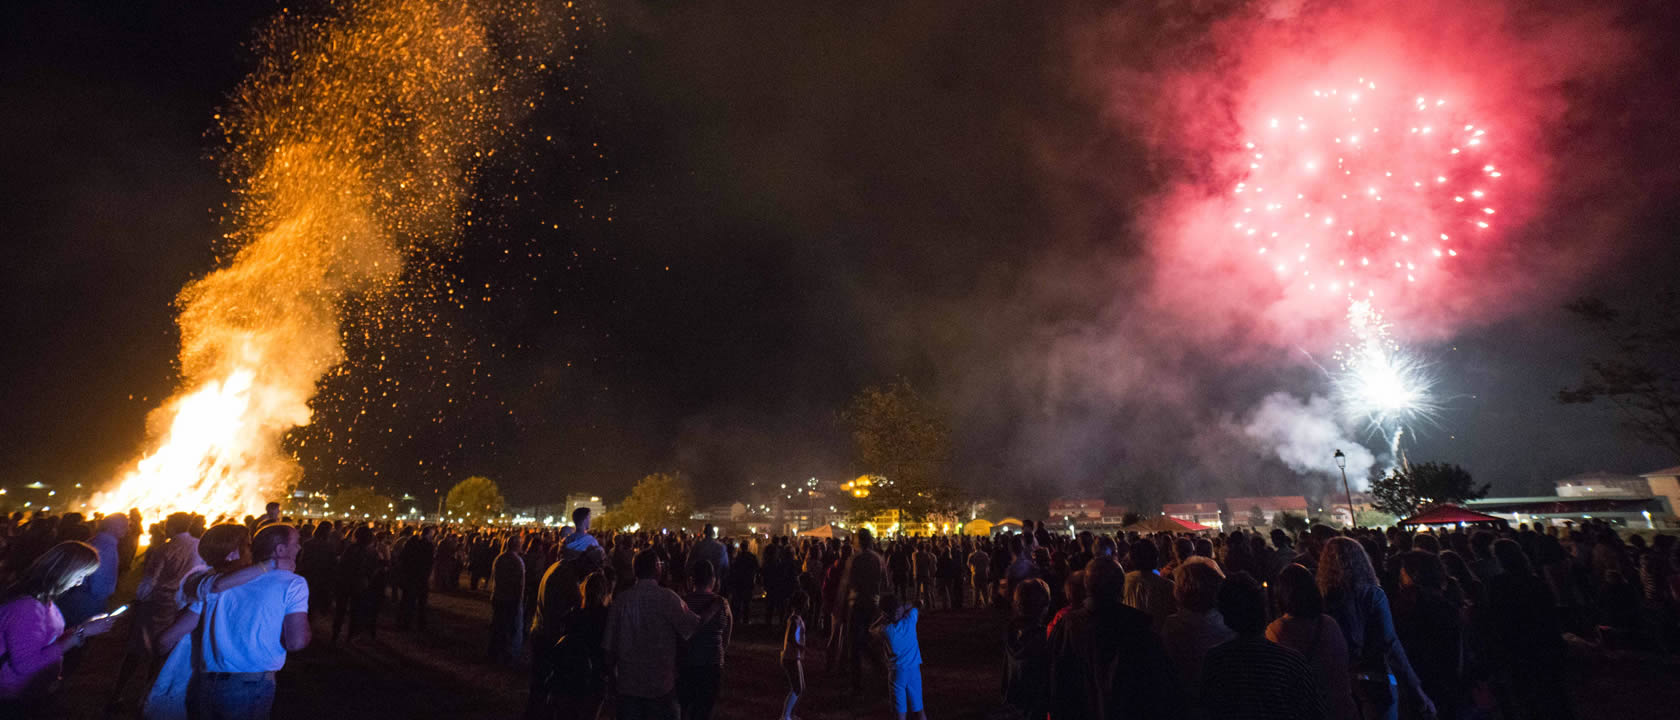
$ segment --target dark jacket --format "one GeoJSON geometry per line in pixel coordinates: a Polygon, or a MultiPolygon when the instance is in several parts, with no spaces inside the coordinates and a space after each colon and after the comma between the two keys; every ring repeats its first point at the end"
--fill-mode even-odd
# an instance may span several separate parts
{"type": "Polygon", "coordinates": [[[1172,673],[1170,661],[1147,613],[1121,604],[1088,604],[1069,613],[1057,624],[1050,638],[1051,715],[1058,720],[1095,720],[1175,718],[1183,716],[1177,680],[1172,673]]]}

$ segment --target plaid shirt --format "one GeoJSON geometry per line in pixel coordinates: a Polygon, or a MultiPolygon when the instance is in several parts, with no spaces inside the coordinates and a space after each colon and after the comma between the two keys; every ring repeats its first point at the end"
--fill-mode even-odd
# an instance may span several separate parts
{"type": "Polygon", "coordinates": [[[616,594],[611,602],[603,646],[615,656],[619,693],[642,698],[659,698],[674,692],[679,641],[686,640],[694,634],[700,623],[700,617],[691,611],[677,594],[660,586],[654,579],[638,579],[632,586],[616,594]]]}

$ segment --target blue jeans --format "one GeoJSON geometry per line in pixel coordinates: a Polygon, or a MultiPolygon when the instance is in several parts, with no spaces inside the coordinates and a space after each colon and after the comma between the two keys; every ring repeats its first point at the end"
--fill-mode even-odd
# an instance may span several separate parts
{"type": "Polygon", "coordinates": [[[275,692],[274,673],[199,673],[194,675],[188,687],[187,704],[189,720],[266,720],[270,718],[275,692]]]}

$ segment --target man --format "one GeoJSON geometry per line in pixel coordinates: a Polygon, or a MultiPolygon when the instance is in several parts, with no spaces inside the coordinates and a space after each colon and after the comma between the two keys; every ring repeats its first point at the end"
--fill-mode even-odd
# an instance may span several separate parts
{"type": "Polygon", "coordinates": [[[680,715],[676,695],[676,661],[679,642],[691,637],[704,620],[689,610],[676,593],[659,585],[661,562],[655,550],[649,549],[637,553],[632,564],[637,582],[612,598],[603,646],[616,673],[619,697],[618,716],[621,720],[676,720],[680,715]]]}
{"type": "Polygon", "coordinates": [[[515,535],[505,539],[502,552],[493,560],[493,580],[491,600],[492,616],[490,631],[489,656],[492,662],[512,666],[519,657],[524,633],[525,564],[520,552],[519,537],[515,535]]]}
{"type": "Polygon", "coordinates": [[[914,600],[922,606],[931,610],[934,606],[935,595],[936,557],[929,549],[927,541],[921,540],[916,543],[916,548],[912,556],[914,569],[914,600]]]}
{"type": "Polygon", "coordinates": [[[576,530],[563,540],[561,558],[562,562],[574,560],[593,549],[605,553],[597,539],[589,533],[592,520],[590,507],[577,507],[571,515],[576,530]]]}
{"type": "Polygon", "coordinates": [[[678,693],[683,717],[689,720],[709,720],[720,691],[726,652],[732,633],[733,616],[726,600],[713,592],[716,586],[715,571],[709,561],[701,560],[690,565],[689,580],[692,591],[683,598],[690,610],[704,616],[710,615],[711,619],[702,623],[684,648],[678,679],[678,693]]]}
{"type": "Polygon", "coordinates": [[[986,550],[986,541],[982,541],[969,556],[967,560],[972,581],[976,605],[983,608],[990,605],[989,599],[991,559],[986,550]]]}
{"type": "Polygon", "coordinates": [[[1244,572],[1227,579],[1219,591],[1218,604],[1226,625],[1237,634],[1236,638],[1209,650],[1205,658],[1201,680],[1203,704],[1210,717],[1264,720],[1318,720],[1326,717],[1327,712],[1314,670],[1300,653],[1265,639],[1266,617],[1265,599],[1260,584],[1244,572]]]}
{"type": "Polygon", "coordinates": [[[879,600],[886,581],[887,561],[875,550],[872,532],[862,527],[855,535],[858,548],[847,561],[840,588],[840,596],[843,602],[846,631],[842,636],[846,644],[845,651],[849,656],[851,686],[854,693],[862,693],[862,663],[866,655],[878,661],[876,654],[869,651],[870,643],[869,630],[879,611],[879,600]]]}
{"type": "Polygon", "coordinates": [[[1177,683],[1161,639],[1152,631],[1150,616],[1121,602],[1126,579],[1120,565],[1111,557],[1097,556],[1086,566],[1085,583],[1088,596],[1084,607],[1071,610],[1050,633],[1052,716],[1059,720],[1106,720],[1116,718],[1176,718],[1184,715],[1178,701],[1177,683]]]}
{"type": "Polygon", "coordinates": [[[188,689],[189,716],[201,720],[264,720],[270,716],[275,692],[274,674],[284,666],[288,652],[304,649],[312,639],[308,615],[308,584],[294,572],[301,543],[296,527],[279,523],[264,526],[252,540],[251,550],[255,571],[238,571],[249,578],[224,589],[221,583],[234,580],[229,575],[217,579],[211,593],[191,604],[164,639],[167,645],[197,626],[196,648],[201,668],[195,672],[188,689]]]}
{"type": "Polygon", "coordinates": [[[277,502],[270,502],[265,505],[265,513],[257,519],[256,525],[256,529],[281,522],[281,505],[277,502]]]}
{"type": "Polygon", "coordinates": [[[333,535],[336,526],[330,521],[324,520],[316,526],[312,535],[303,544],[298,563],[298,572],[310,586],[311,614],[324,616],[329,613],[332,600],[331,585],[336,576],[335,569],[339,547],[333,535]]]}
{"type": "Polygon", "coordinates": [[[1158,569],[1158,549],[1152,540],[1145,538],[1129,546],[1129,555],[1133,569],[1125,575],[1124,604],[1149,614],[1154,628],[1159,630],[1166,618],[1177,611],[1173,593],[1173,582],[1160,576],[1158,569]]]}
{"type": "Polygon", "coordinates": [[[716,576],[720,578],[728,578],[730,558],[727,548],[716,539],[717,531],[714,525],[709,523],[704,526],[702,539],[695,543],[689,554],[688,560],[691,565],[703,560],[712,563],[716,576]]]}
{"type": "Polygon", "coordinates": [[[111,514],[100,521],[100,531],[87,542],[97,550],[99,557],[99,566],[83,583],[67,592],[57,600],[67,627],[73,627],[105,611],[109,598],[114,594],[118,580],[119,553],[118,548],[122,538],[128,534],[128,517],[123,514],[111,514]]]}
{"type": "Polygon", "coordinates": [[[112,699],[113,706],[121,703],[123,691],[142,660],[152,663],[158,652],[157,637],[173,623],[180,610],[184,608],[179,592],[184,579],[206,565],[198,553],[198,539],[191,534],[193,518],[189,513],[177,512],[165,518],[164,529],[167,539],[161,546],[154,546],[147,553],[131,611],[132,623],[127,651],[120,667],[112,699]]]}
{"type": "Polygon", "coordinates": [[[422,631],[426,630],[426,614],[429,598],[429,582],[435,560],[435,547],[434,540],[437,530],[435,526],[426,526],[420,536],[410,538],[404,545],[397,559],[398,586],[403,590],[397,621],[397,628],[407,630],[411,625],[422,631]]]}

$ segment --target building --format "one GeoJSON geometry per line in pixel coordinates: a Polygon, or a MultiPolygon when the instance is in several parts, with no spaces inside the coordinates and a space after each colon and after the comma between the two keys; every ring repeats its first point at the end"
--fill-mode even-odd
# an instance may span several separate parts
{"type": "Polygon", "coordinates": [[[1068,521],[1077,523],[1083,520],[1094,521],[1099,521],[1105,514],[1106,503],[1100,499],[1058,499],[1051,502],[1048,509],[1048,518],[1054,521],[1068,521]]]}
{"type": "Polygon", "coordinates": [[[1680,465],[1643,474],[1641,477],[1646,481],[1649,494],[1664,501],[1666,505],[1664,521],[1670,527],[1677,526],[1676,515],[1680,513],[1680,465]]]}
{"type": "Polygon", "coordinates": [[[1254,509],[1259,509],[1262,522],[1260,526],[1271,526],[1277,513],[1286,512],[1304,517],[1308,515],[1308,504],[1304,496],[1266,496],[1264,497],[1238,497],[1225,499],[1225,505],[1231,525],[1244,526],[1254,526],[1253,519],[1254,509]]]}
{"type": "Polygon", "coordinates": [[[1223,524],[1218,504],[1214,502],[1193,502],[1183,503],[1163,504],[1162,513],[1175,519],[1196,523],[1208,527],[1221,528],[1223,524]]]}
{"type": "Polygon", "coordinates": [[[1465,508],[1506,518],[1514,525],[1523,523],[1558,526],[1590,519],[1602,520],[1614,525],[1638,529],[1655,528],[1657,519],[1664,513],[1665,499],[1649,497],[1583,495],[1571,497],[1551,496],[1488,498],[1466,501],[1465,508]]]}
{"type": "Polygon", "coordinates": [[[580,493],[567,494],[564,510],[561,514],[563,519],[557,519],[560,524],[570,524],[570,513],[579,507],[589,507],[593,518],[605,513],[606,507],[602,497],[580,493]]]}
{"type": "Polygon", "coordinates": [[[1647,480],[1640,476],[1599,471],[1584,473],[1559,480],[1555,483],[1557,495],[1561,497],[1647,497],[1651,495],[1651,489],[1647,480]]]}

